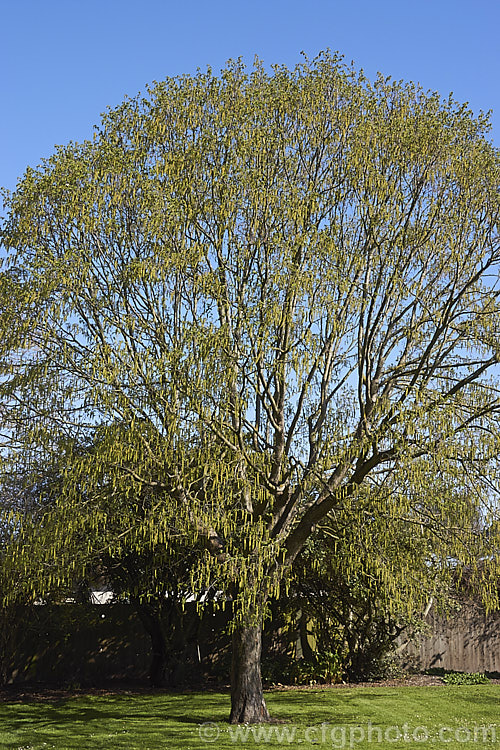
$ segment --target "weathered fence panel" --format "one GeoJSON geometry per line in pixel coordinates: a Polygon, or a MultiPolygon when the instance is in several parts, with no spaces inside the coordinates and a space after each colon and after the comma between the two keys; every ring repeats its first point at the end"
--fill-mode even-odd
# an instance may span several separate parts
{"type": "Polygon", "coordinates": [[[422,669],[437,668],[465,672],[500,672],[500,612],[487,615],[484,610],[477,607],[466,607],[449,618],[442,617],[431,611],[428,616],[429,630],[430,634],[410,643],[405,650],[405,659],[411,660],[422,669]]]}

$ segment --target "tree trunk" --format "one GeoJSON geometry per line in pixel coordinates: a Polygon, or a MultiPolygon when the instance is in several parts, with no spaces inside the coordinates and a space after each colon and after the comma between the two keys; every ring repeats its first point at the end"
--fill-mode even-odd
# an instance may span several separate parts
{"type": "Polygon", "coordinates": [[[313,651],[310,645],[308,637],[307,626],[307,615],[301,610],[299,622],[299,635],[300,645],[302,653],[302,657],[307,660],[311,661],[314,656],[313,651]]]}
{"type": "Polygon", "coordinates": [[[164,687],[172,687],[172,681],[173,673],[170,655],[169,644],[167,640],[162,619],[161,607],[155,607],[150,604],[140,603],[136,600],[134,603],[138,615],[151,640],[152,653],[149,671],[149,680],[151,687],[157,688],[164,687]]]}
{"type": "Polygon", "coordinates": [[[247,723],[259,723],[269,721],[270,717],[264,698],[262,685],[261,668],[262,626],[256,625],[249,627],[241,627],[236,629],[233,634],[233,643],[231,681],[231,709],[230,724],[247,723]]]}
{"type": "Polygon", "coordinates": [[[160,624],[153,622],[149,632],[150,634],[152,649],[152,654],[149,673],[149,679],[151,687],[158,688],[171,686],[171,678],[168,671],[171,666],[169,663],[167,646],[165,637],[160,624]]]}

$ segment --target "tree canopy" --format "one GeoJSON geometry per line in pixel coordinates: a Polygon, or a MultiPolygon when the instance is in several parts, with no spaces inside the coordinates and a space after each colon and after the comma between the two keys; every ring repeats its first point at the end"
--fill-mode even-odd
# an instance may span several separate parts
{"type": "Polygon", "coordinates": [[[258,676],[242,679],[259,646],[240,635],[256,628],[266,597],[278,590],[315,525],[333,511],[366,503],[366,513],[399,519],[433,534],[433,556],[445,566],[490,555],[493,568],[498,555],[496,510],[500,403],[495,378],[499,361],[499,153],[487,139],[488,118],[416,86],[379,77],[373,82],[328,52],[291,70],[230,63],[218,76],[209,71],[156,83],[145,93],[105,113],[92,141],[64,146],[35,169],[28,169],[7,205],[1,236],[9,257],[2,279],[2,407],[9,418],[3,460],[29,468],[42,461],[59,467],[61,491],[41,530],[17,534],[19,556],[28,537],[33,550],[71,564],[71,539],[86,522],[89,546],[127,499],[155,495],[154,511],[130,517],[126,542],[140,548],[145,539],[168,545],[169,534],[206,542],[191,583],[201,588],[217,573],[238,600],[232,720],[256,720],[267,715],[259,695],[258,676]],[[489,537],[470,524],[479,517],[489,537]]]}

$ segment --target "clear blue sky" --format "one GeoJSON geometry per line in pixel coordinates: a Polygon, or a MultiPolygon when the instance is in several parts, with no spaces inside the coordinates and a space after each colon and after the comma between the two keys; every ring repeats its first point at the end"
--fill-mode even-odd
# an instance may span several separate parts
{"type": "Polygon", "coordinates": [[[242,57],[250,64],[256,54],[267,64],[284,63],[291,67],[300,60],[301,49],[312,57],[323,49],[339,50],[372,78],[378,70],[397,79],[414,80],[446,97],[452,90],[457,101],[468,101],[474,111],[493,109],[493,141],[500,147],[500,2],[494,0],[199,0],[0,0],[2,24],[1,55],[0,184],[12,190],[28,164],[33,166],[52,153],[55,145],[89,138],[105,107],[119,104],[125,95],[134,96],[149,82],[211,66],[217,71],[230,58],[242,57]]]}

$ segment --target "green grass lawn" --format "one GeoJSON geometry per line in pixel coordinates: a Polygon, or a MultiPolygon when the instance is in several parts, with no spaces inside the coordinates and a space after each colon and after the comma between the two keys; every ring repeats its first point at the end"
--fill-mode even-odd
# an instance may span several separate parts
{"type": "Polygon", "coordinates": [[[51,702],[0,703],[0,747],[18,750],[91,750],[95,749],[158,750],[195,750],[214,748],[299,746],[305,750],[312,748],[438,748],[500,748],[500,684],[469,686],[403,687],[371,687],[280,692],[267,692],[266,697],[272,715],[284,723],[254,727],[230,727],[226,721],[229,709],[229,695],[216,693],[86,696],[51,702]]]}

